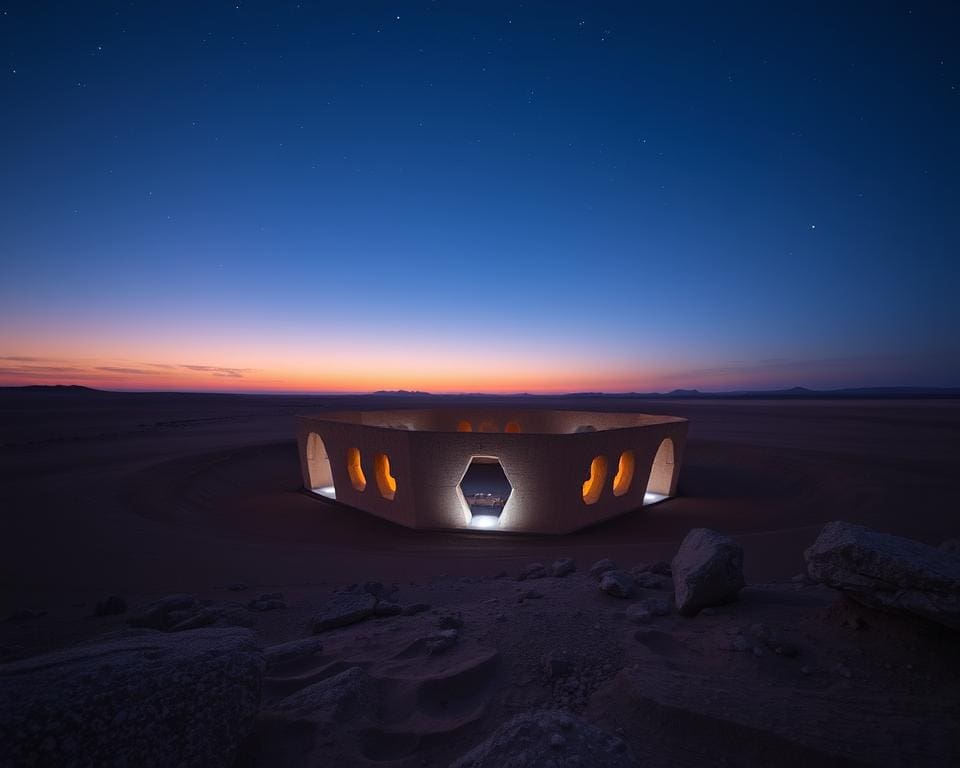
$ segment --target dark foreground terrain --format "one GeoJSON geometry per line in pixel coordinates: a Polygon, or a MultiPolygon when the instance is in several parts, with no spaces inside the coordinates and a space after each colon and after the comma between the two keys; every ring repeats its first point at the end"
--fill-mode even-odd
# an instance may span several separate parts
{"type": "MultiPolygon", "coordinates": [[[[303,398],[117,394],[37,391],[0,394],[0,616],[0,670],[6,690],[43,678],[43,689],[69,692],[74,669],[81,690],[101,684],[103,658],[123,658],[131,670],[153,669],[173,708],[202,701],[206,717],[180,712],[195,724],[181,751],[206,745],[201,764],[284,765],[483,765],[538,765],[948,765],[960,763],[960,635],[946,623],[868,608],[807,577],[804,553],[828,521],[841,519],[934,545],[958,536],[954,479],[960,476],[960,407],[956,401],[668,401],[535,399],[533,406],[636,410],[689,417],[692,425],[677,499],[563,538],[410,531],[301,493],[292,416],[332,407],[396,407],[396,398],[303,398]],[[729,535],[742,550],[746,585],[736,602],[710,607],[691,617],[678,615],[669,564],[690,529],[703,527],[729,535]],[[590,566],[607,557],[630,579],[624,597],[602,589],[590,566]],[[230,681],[206,699],[192,691],[196,679],[223,681],[214,661],[222,658],[230,681]],[[555,561],[571,558],[575,571],[552,576],[555,561]],[[205,658],[195,677],[164,672],[185,669],[205,658]]],[[[92,755],[77,744],[48,741],[49,754],[92,755]]],[[[105,724],[122,743],[123,721],[105,724]]],[[[118,700],[132,724],[138,709],[118,700]]]]}

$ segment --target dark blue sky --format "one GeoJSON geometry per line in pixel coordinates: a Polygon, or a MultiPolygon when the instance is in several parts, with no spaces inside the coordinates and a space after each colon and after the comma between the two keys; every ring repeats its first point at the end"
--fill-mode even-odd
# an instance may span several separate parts
{"type": "Polygon", "coordinates": [[[0,5],[3,173],[0,216],[0,381],[73,381],[125,388],[539,390],[960,384],[960,252],[960,6],[953,4],[686,4],[201,2],[197,3],[21,3],[0,5]]]}

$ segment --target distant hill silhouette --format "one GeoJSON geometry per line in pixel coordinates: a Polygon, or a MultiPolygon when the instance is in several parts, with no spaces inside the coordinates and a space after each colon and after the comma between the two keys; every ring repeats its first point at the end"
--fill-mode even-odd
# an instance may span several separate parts
{"type": "MultiPolygon", "coordinates": [[[[423,391],[393,390],[381,390],[370,393],[340,394],[339,397],[368,397],[437,399],[470,398],[496,399],[501,398],[558,399],[635,399],[639,400],[722,399],[884,399],[911,398],[960,398],[960,387],[927,387],[905,386],[847,388],[828,390],[817,390],[797,386],[792,388],[769,390],[747,390],[724,392],[705,392],[695,389],[677,389],[667,392],[625,392],[621,393],[577,392],[558,394],[542,394],[516,393],[497,395],[478,392],[451,394],[435,394],[423,391]]],[[[164,396],[183,395],[200,396],[289,397],[338,396],[325,393],[296,393],[287,395],[252,393],[182,392],[163,391],[143,392],[102,390],[80,385],[25,385],[0,388],[1,393],[38,393],[108,396],[137,396],[141,395],[164,396]]]]}

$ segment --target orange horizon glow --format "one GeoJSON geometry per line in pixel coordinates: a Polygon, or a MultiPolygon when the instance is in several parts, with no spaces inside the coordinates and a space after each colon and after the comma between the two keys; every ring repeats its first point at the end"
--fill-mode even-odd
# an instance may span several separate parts
{"type": "MultiPolygon", "coordinates": [[[[380,391],[420,391],[435,394],[482,393],[496,395],[528,393],[550,395],[584,392],[622,393],[631,392],[668,392],[679,388],[719,392],[740,389],[774,389],[807,384],[797,373],[809,373],[814,366],[773,366],[766,369],[733,366],[695,369],[684,361],[671,361],[672,365],[634,366],[635,370],[599,365],[585,373],[571,374],[567,360],[523,360],[502,358],[496,369],[485,370],[469,359],[450,357],[441,363],[419,354],[416,363],[394,359],[383,364],[330,354],[336,362],[329,366],[293,367],[280,360],[270,359],[246,366],[236,357],[223,357],[215,363],[179,362],[172,355],[161,361],[143,362],[141,358],[95,357],[77,358],[6,354],[0,356],[0,386],[49,385],[77,385],[106,390],[138,392],[177,392],[263,394],[362,394],[380,391]]],[[[846,386],[842,379],[834,386],[846,386]]]]}

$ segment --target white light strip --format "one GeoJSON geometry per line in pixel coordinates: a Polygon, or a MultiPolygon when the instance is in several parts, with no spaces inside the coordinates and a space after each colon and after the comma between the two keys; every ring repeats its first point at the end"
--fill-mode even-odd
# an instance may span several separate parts
{"type": "Polygon", "coordinates": [[[336,494],[334,486],[330,485],[331,486],[325,486],[312,489],[312,492],[318,495],[334,500],[336,499],[336,494]]]}
{"type": "Polygon", "coordinates": [[[643,505],[645,506],[657,503],[664,500],[669,497],[665,496],[667,495],[650,492],[646,492],[644,496],[644,500],[643,505]]]}

